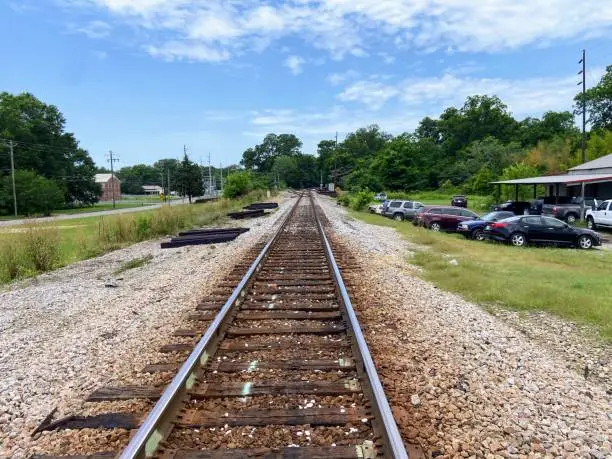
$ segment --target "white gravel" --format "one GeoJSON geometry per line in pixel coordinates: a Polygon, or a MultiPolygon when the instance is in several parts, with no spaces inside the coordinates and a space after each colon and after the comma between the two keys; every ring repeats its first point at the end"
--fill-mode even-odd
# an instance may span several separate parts
{"type": "Polygon", "coordinates": [[[27,457],[32,446],[29,436],[32,431],[53,408],[58,408],[57,417],[81,408],[83,398],[95,388],[109,383],[130,381],[143,366],[156,360],[158,347],[172,340],[171,335],[184,318],[185,313],[193,311],[197,301],[215,286],[254,244],[265,240],[274,226],[295,200],[287,194],[280,199],[280,209],[265,218],[238,222],[236,226],[249,226],[251,230],[229,243],[161,250],[159,241],[141,243],[97,258],[78,263],[38,278],[18,283],[0,291],[0,457],[27,457]],[[148,255],[154,256],[149,264],[113,277],[113,273],[124,262],[148,255]],[[114,279],[118,287],[104,287],[109,279],[114,279]]]}
{"type": "Polygon", "coordinates": [[[409,264],[409,252],[420,248],[405,241],[393,229],[374,226],[353,219],[330,198],[318,197],[336,235],[335,239],[350,249],[364,268],[364,273],[346,275],[355,293],[355,303],[365,334],[405,440],[421,444],[429,454],[435,453],[441,457],[525,458],[530,457],[573,457],[596,458],[612,457],[612,405],[608,370],[612,354],[610,346],[586,340],[581,328],[562,320],[537,314],[525,321],[510,313],[502,313],[497,317],[451,293],[442,291],[418,277],[418,268],[409,264]],[[601,377],[585,379],[580,369],[583,362],[594,355],[601,377]],[[557,333],[554,338],[543,335],[557,333]]]}

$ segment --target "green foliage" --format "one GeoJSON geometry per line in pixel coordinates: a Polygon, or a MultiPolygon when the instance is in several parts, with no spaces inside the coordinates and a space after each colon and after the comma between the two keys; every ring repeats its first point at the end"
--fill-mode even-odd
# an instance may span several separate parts
{"type": "MultiPolygon", "coordinates": [[[[182,196],[188,196],[190,203],[193,196],[198,196],[204,193],[200,167],[191,161],[185,152],[183,160],[177,171],[177,175],[176,179],[178,187],[178,190],[182,196]]],[[[211,195],[213,190],[208,190],[211,195]]]]}
{"type": "Polygon", "coordinates": [[[612,130],[600,130],[591,132],[587,144],[586,152],[587,162],[612,153],[612,130]]]}
{"type": "MultiPolygon", "coordinates": [[[[38,175],[54,181],[62,191],[62,200],[68,203],[76,202],[90,204],[97,202],[99,189],[94,179],[96,171],[93,161],[87,152],[80,148],[73,134],[65,131],[66,120],[57,107],[42,102],[29,93],[14,95],[2,91],[0,95],[0,137],[13,140],[15,169],[23,171],[32,171],[38,175]]],[[[0,170],[10,170],[10,165],[7,142],[0,142],[0,170]]]]}
{"type": "Polygon", "coordinates": [[[596,130],[601,129],[612,129],[612,65],[606,66],[606,71],[599,83],[593,87],[587,90],[585,94],[580,93],[575,97],[576,105],[576,114],[582,111],[582,103],[586,102],[586,108],[592,128],[596,130]]]}
{"type": "Polygon", "coordinates": [[[349,201],[349,205],[351,209],[359,211],[364,209],[372,202],[374,197],[374,193],[366,190],[364,191],[358,192],[351,196],[349,201]]]}
{"type": "Polygon", "coordinates": [[[339,194],[337,198],[337,202],[341,205],[347,207],[350,205],[351,199],[350,194],[346,193],[341,193],[343,194],[339,194]]]}
{"type": "Polygon", "coordinates": [[[283,134],[277,135],[273,133],[266,135],[262,143],[246,150],[240,163],[248,170],[255,170],[266,173],[271,171],[276,159],[281,156],[295,156],[301,153],[302,142],[293,134],[283,134]]]}
{"type": "Polygon", "coordinates": [[[60,261],[59,240],[59,233],[55,228],[48,226],[38,226],[34,224],[32,225],[26,225],[24,243],[25,253],[34,270],[38,272],[43,272],[50,271],[56,267],[60,261]]]}
{"type": "Polygon", "coordinates": [[[143,266],[149,263],[153,260],[153,255],[150,254],[143,257],[138,257],[123,263],[121,265],[113,274],[116,275],[123,273],[129,270],[135,269],[143,266]]]}
{"type": "Polygon", "coordinates": [[[487,195],[493,193],[495,187],[489,183],[493,181],[497,178],[494,173],[486,166],[482,166],[478,172],[468,179],[465,186],[468,193],[471,193],[483,195],[487,195]]]}
{"type": "Polygon", "coordinates": [[[251,190],[253,185],[252,183],[251,174],[247,171],[238,171],[240,172],[235,172],[229,175],[225,183],[224,188],[224,196],[227,198],[234,198],[245,195],[251,190]]]}
{"type": "MultiPolygon", "coordinates": [[[[30,215],[50,215],[51,211],[62,207],[64,203],[64,194],[58,185],[53,181],[40,176],[32,171],[27,171],[17,170],[15,173],[15,186],[17,198],[17,206],[19,214],[30,215]]],[[[12,181],[10,176],[5,176],[0,181],[0,214],[3,210],[6,214],[14,213],[14,204],[12,186],[12,181]]]]}

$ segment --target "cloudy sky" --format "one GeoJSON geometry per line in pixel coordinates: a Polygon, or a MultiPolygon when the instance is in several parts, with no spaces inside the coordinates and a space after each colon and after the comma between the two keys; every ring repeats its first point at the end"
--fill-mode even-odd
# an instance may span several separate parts
{"type": "Polygon", "coordinates": [[[293,132],[304,140],[305,152],[314,152],[319,139],[335,137],[374,122],[393,134],[413,129],[424,115],[436,116],[448,105],[460,105],[468,94],[497,94],[517,117],[538,116],[545,110],[571,110],[577,83],[581,48],[588,49],[588,84],[593,85],[612,59],[612,0],[107,0],[0,0],[0,32],[1,52],[0,91],[28,91],[63,110],[71,129],[101,165],[106,150],[113,149],[125,165],[181,155],[185,143],[196,161],[211,153],[213,164],[238,162],[244,149],[259,142],[267,132],[293,132]]]}

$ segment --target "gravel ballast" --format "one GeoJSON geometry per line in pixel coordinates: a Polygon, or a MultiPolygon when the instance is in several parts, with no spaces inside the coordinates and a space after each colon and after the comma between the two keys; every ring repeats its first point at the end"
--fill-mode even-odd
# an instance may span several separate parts
{"type": "Polygon", "coordinates": [[[56,417],[88,410],[82,400],[93,390],[101,386],[128,382],[138,383],[146,380],[140,372],[146,364],[161,359],[157,351],[161,345],[178,340],[171,335],[177,328],[184,328],[187,313],[193,313],[199,300],[213,289],[246,254],[255,244],[265,241],[296,199],[287,195],[280,199],[280,209],[263,218],[238,222],[238,226],[249,226],[251,230],[228,243],[161,250],[159,241],[144,242],[25,281],[0,290],[0,457],[23,458],[33,452],[30,434],[52,409],[57,408],[56,417]],[[150,255],[154,258],[144,266],[113,275],[122,263],[150,255]]]}
{"type": "Polygon", "coordinates": [[[354,301],[366,338],[405,441],[420,444],[431,457],[484,457],[488,458],[571,457],[597,458],[612,457],[612,407],[609,376],[610,346],[586,340],[579,327],[557,318],[546,323],[546,317],[538,313],[535,319],[523,321],[514,313],[500,313],[496,316],[454,294],[442,291],[419,277],[420,268],[409,264],[409,252],[422,249],[410,244],[392,229],[370,225],[351,218],[344,209],[328,198],[317,197],[329,220],[334,234],[332,239],[344,246],[360,261],[364,273],[346,273],[345,278],[353,287],[354,301]],[[597,362],[598,377],[586,379],[580,369],[589,360],[597,362]],[[554,333],[559,326],[566,330],[553,338],[540,336],[554,333]]]}

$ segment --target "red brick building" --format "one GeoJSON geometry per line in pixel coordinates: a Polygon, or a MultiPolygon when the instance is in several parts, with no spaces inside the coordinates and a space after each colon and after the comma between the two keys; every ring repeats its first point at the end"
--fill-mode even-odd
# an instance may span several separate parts
{"type": "Polygon", "coordinates": [[[96,183],[100,184],[101,190],[100,201],[112,201],[114,194],[115,199],[119,199],[121,195],[121,182],[116,176],[114,177],[110,174],[96,174],[95,179],[96,183]]]}

